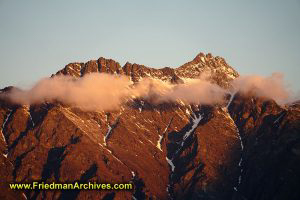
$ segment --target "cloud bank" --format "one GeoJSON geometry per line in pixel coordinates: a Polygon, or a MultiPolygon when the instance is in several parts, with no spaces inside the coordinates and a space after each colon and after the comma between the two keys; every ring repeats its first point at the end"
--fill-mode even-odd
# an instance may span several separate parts
{"type": "Polygon", "coordinates": [[[275,100],[277,103],[282,104],[287,103],[291,97],[292,96],[291,92],[284,83],[284,75],[281,73],[273,73],[271,76],[265,77],[258,75],[254,75],[242,76],[234,80],[232,84],[235,91],[237,91],[248,94],[249,93],[253,94],[260,97],[263,97],[275,100]]]}
{"type": "MultiPolygon", "coordinates": [[[[46,102],[50,102],[59,101],[63,103],[90,111],[97,110],[111,110],[116,109],[124,103],[133,98],[143,98],[157,104],[164,102],[174,102],[180,100],[186,103],[199,104],[209,104],[224,103],[226,94],[233,92],[226,90],[215,84],[210,83],[207,76],[203,76],[198,79],[191,80],[184,84],[172,84],[155,79],[145,78],[138,83],[133,85],[127,76],[119,76],[102,73],[91,73],[81,78],[77,78],[62,75],[43,79],[37,82],[31,89],[27,90],[12,89],[9,93],[5,93],[5,97],[18,104],[36,104],[46,102]]],[[[283,78],[283,74],[275,73],[268,77],[264,77],[256,75],[250,76],[242,76],[234,80],[232,84],[234,92],[250,93],[275,100],[279,103],[285,102],[290,96],[288,90],[284,87],[283,78]]]]}
{"type": "Polygon", "coordinates": [[[128,89],[130,84],[129,80],[125,77],[117,77],[105,74],[92,74],[76,80],[74,77],[61,75],[50,78],[46,78],[39,81],[29,90],[22,90],[14,89],[6,95],[12,102],[20,104],[36,104],[44,102],[48,102],[59,101],[63,103],[89,110],[98,109],[113,109],[121,104],[128,93],[128,89]]]}

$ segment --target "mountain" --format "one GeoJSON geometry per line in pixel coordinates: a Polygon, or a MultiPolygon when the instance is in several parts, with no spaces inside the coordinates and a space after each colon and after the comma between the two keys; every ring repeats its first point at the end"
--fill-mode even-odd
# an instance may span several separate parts
{"type": "Polygon", "coordinates": [[[119,63],[111,59],[106,59],[101,57],[97,60],[92,60],[85,63],[79,63],[77,62],[68,64],[65,68],[57,72],[56,75],[70,75],[76,77],[81,77],[89,73],[97,72],[102,73],[104,72],[112,74],[120,74],[129,76],[133,82],[138,82],[141,78],[150,77],[159,79],[164,81],[168,81],[173,83],[184,82],[184,79],[192,78],[196,78],[200,76],[204,71],[211,73],[212,82],[216,83],[224,87],[229,87],[229,82],[240,75],[230,66],[226,62],[223,58],[219,57],[213,57],[210,53],[206,55],[204,53],[200,53],[191,61],[186,63],[178,68],[173,68],[167,67],[159,69],[147,67],[143,65],[136,64],[132,64],[127,62],[122,68],[119,63]]]}
{"type": "MultiPolygon", "coordinates": [[[[231,199],[235,200],[290,199],[299,199],[300,167],[300,106],[299,102],[281,107],[273,100],[255,96],[251,94],[236,93],[228,95],[227,103],[220,105],[195,105],[181,102],[154,104],[145,99],[135,98],[115,111],[86,111],[58,102],[37,104],[29,106],[14,104],[8,100],[0,99],[0,121],[2,136],[0,140],[0,154],[1,199],[231,199]],[[134,190],[73,191],[61,190],[40,190],[12,191],[7,184],[12,182],[25,183],[34,181],[70,183],[77,181],[107,183],[134,183],[134,190]]],[[[79,78],[91,73],[106,73],[127,75],[134,84],[147,76],[176,84],[180,84],[200,76],[205,72],[210,72],[210,81],[224,88],[231,88],[231,81],[240,75],[221,57],[215,57],[210,54],[200,53],[191,61],[177,68],[166,67],[159,69],[147,67],[143,65],[127,63],[122,67],[115,60],[102,58],[84,63],[70,63],[54,75],[69,75],[79,78]]],[[[8,87],[1,90],[1,94],[9,92],[12,88],[8,87]]]]}

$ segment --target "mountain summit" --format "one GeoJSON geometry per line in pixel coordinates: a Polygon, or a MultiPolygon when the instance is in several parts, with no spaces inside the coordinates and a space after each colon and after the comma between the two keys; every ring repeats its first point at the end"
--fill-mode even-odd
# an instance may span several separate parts
{"type": "MultiPolygon", "coordinates": [[[[285,106],[278,105],[274,100],[238,92],[230,95],[224,104],[203,105],[180,102],[165,102],[154,104],[144,98],[135,98],[113,111],[86,111],[61,102],[46,102],[30,105],[20,105],[0,98],[0,121],[2,138],[0,137],[0,154],[1,199],[209,199],[255,200],[276,199],[299,199],[300,167],[300,104],[296,103],[285,106]],[[30,183],[34,181],[42,182],[71,183],[77,182],[86,183],[133,183],[134,190],[10,190],[9,183],[30,183]]],[[[51,77],[68,75],[80,78],[90,73],[105,73],[129,76],[133,84],[149,77],[174,84],[183,84],[190,80],[195,79],[207,72],[210,81],[225,89],[231,87],[231,82],[240,75],[222,58],[208,54],[200,53],[191,61],[177,68],[166,67],[159,69],[147,67],[143,65],[127,63],[122,67],[115,60],[102,58],[84,63],[70,63],[51,77]]],[[[13,88],[5,88],[0,93],[7,93],[13,88]]]]}
{"type": "Polygon", "coordinates": [[[70,75],[76,77],[81,77],[89,73],[97,72],[101,73],[104,72],[112,74],[120,74],[130,76],[133,82],[138,82],[142,78],[149,77],[159,79],[165,81],[175,82],[183,79],[190,78],[197,78],[204,72],[210,73],[213,81],[223,87],[228,87],[230,81],[239,76],[239,75],[231,66],[227,64],[224,58],[218,57],[214,57],[209,52],[206,56],[204,53],[200,53],[191,61],[186,63],[179,67],[175,68],[165,67],[160,69],[148,67],[138,64],[132,64],[127,62],[122,68],[119,63],[111,59],[106,59],[101,57],[97,60],[92,60],[85,63],[79,63],[77,62],[68,64],[61,70],[56,73],[56,75],[62,74],[65,75],[70,75]]]}

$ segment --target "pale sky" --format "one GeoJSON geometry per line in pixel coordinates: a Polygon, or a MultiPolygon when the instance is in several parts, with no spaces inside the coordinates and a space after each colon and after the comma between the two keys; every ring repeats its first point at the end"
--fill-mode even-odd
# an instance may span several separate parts
{"type": "Polygon", "coordinates": [[[211,53],[222,57],[241,74],[252,74],[269,75],[273,72],[284,72],[286,81],[294,91],[300,90],[300,0],[255,0],[251,1],[235,0],[204,1],[198,0],[190,1],[174,0],[170,1],[156,0],[149,1],[137,0],[132,1],[116,0],[99,1],[77,0],[54,0],[48,1],[34,0],[0,0],[0,88],[11,85],[22,87],[28,87],[41,78],[49,76],[64,67],[68,63],[77,61],[84,62],[101,57],[111,58],[117,61],[122,65],[127,61],[153,67],[177,67],[192,59],[200,52],[211,53]]]}

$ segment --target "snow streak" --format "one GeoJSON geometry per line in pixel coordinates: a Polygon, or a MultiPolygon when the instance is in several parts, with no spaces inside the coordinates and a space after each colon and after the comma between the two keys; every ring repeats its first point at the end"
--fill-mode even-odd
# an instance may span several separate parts
{"type": "Polygon", "coordinates": [[[181,145],[182,147],[185,141],[191,134],[196,128],[201,120],[202,118],[202,117],[200,114],[198,118],[194,112],[193,124],[191,129],[184,135],[182,144],[181,145]]]}
{"type": "MultiPolygon", "coordinates": [[[[12,110],[9,110],[10,112],[6,117],[2,125],[1,132],[2,137],[4,142],[7,144],[5,137],[3,132],[7,122],[9,118],[12,113],[12,110]]],[[[2,155],[5,156],[7,159],[7,155],[8,153],[2,155]]]]}
{"type": "Polygon", "coordinates": [[[198,118],[194,112],[193,113],[193,117],[192,115],[193,120],[193,124],[190,130],[186,132],[181,143],[181,147],[176,151],[172,159],[173,160],[174,158],[183,147],[186,140],[193,132],[198,126],[203,117],[202,117],[201,113],[198,118]]]}
{"type": "Polygon", "coordinates": [[[238,128],[236,128],[237,130],[238,137],[240,141],[241,151],[241,157],[239,162],[238,165],[240,169],[240,174],[238,179],[238,183],[237,184],[234,188],[235,191],[238,191],[238,188],[241,183],[242,179],[243,167],[242,169],[243,160],[243,156],[244,146],[241,135],[238,128]]]}
{"type": "MultiPolygon", "coordinates": [[[[188,139],[192,134],[198,126],[200,122],[203,118],[203,117],[200,113],[198,117],[193,111],[192,116],[192,125],[190,129],[184,135],[179,147],[173,156],[172,159],[169,159],[167,156],[166,159],[171,168],[171,172],[172,171],[170,175],[172,181],[172,177],[174,176],[175,167],[176,167],[173,161],[178,154],[182,149],[185,143],[186,139],[188,139]]],[[[173,199],[172,192],[173,183],[172,182],[167,186],[166,190],[168,193],[170,199],[173,199]]]]}
{"type": "Polygon", "coordinates": [[[160,150],[162,151],[161,145],[162,143],[162,141],[165,135],[171,124],[173,120],[173,117],[172,117],[169,122],[164,131],[162,134],[163,135],[159,135],[159,139],[158,139],[156,147],[160,150]]]}
{"type": "Polygon", "coordinates": [[[171,167],[171,171],[174,172],[175,168],[175,166],[172,161],[173,160],[170,160],[167,156],[166,159],[168,163],[171,167]]]}
{"type": "Polygon", "coordinates": [[[28,108],[27,112],[28,112],[32,125],[33,128],[35,125],[34,121],[33,120],[30,112],[30,108],[28,108]]]}
{"type": "Polygon", "coordinates": [[[111,134],[113,129],[112,128],[109,124],[108,127],[108,129],[106,135],[104,137],[104,144],[106,147],[107,143],[106,145],[107,140],[111,134]]]}
{"type": "Polygon", "coordinates": [[[236,94],[236,92],[234,93],[232,93],[229,101],[226,107],[227,111],[228,109],[236,94]]]}
{"type": "Polygon", "coordinates": [[[109,125],[108,123],[108,129],[105,136],[104,137],[104,144],[106,147],[107,143],[107,142],[111,135],[113,130],[117,125],[119,120],[119,116],[114,123],[115,124],[109,125]]]}
{"type": "Polygon", "coordinates": [[[156,147],[161,151],[162,151],[161,145],[163,137],[163,135],[159,135],[159,139],[158,139],[156,147]]]}
{"type": "Polygon", "coordinates": [[[273,124],[278,123],[276,122],[280,122],[279,121],[285,114],[285,112],[283,112],[274,122],[273,124]]]}

